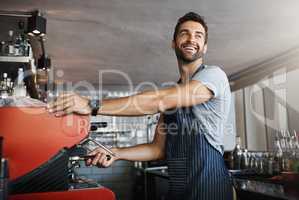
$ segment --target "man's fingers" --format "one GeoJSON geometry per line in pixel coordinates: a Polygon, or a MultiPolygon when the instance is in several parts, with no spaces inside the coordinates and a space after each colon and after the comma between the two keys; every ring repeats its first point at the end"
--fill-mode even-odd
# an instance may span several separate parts
{"type": "Polygon", "coordinates": [[[59,97],[66,97],[73,96],[76,94],[73,92],[64,92],[60,94],[59,97]]]}
{"type": "Polygon", "coordinates": [[[63,104],[59,105],[58,106],[51,110],[48,111],[56,114],[54,115],[57,117],[63,116],[69,114],[71,114],[73,111],[74,104],[73,101],[69,101],[67,102],[63,102],[63,104]]]}
{"type": "Polygon", "coordinates": [[[55,101],[50,102],[47,106],[49,110],[53,110],[58,106],[63,104],[64,102],[73,101],[73,97],[74,95],[73,93],[69,94],[69,93],[67,94],[62,94],[58,97],[57,98],[55,101]]]}
{"type": "Polygon", "coordinates": [[[102,167],[102,160],[103,154],[101,153],[98,154],[99,156],[97,163],[95,165],[99,167],[102,167]]]}
{"type": "Polygon", "coordinates": [[[73,107],[74,105],[74,103],[72,99],[69,100],[65,101],[64,101],[57,103],[57,104],[53,109],[53,111],[58,112],[56,111],[61,111],[65,110],[70,107],[73,107]]]}
{"type": "MultiPolygon", "coordinates": [[[[91,110],[89,106],[88,105],[88,98],[85,98],[78,95],[74,93],[68,93],[64,94],[61,94],[56,100],[52,102],[47,105],[47,110],[51,113],[56,113],[62,111],[63,111],[63,115],[66,115],[75,112],[73,113],[79,114],[86,115],[90,114],[91,110]],[[69,109],[70,106],[73,109],[69,109]]],[[[55,115],[58,116],[62,116],[60,115],[55,115]]]]}
{"type": "Polygon", "coordinates": [[[87,155],[96,155],[98,153],[102,152],[101,148],[95,148],[95,149],[88,153],[87,155]]]}
{"type": "Polygon", "coordinates": [[[65,108],[61,111],[56,112],[55,115],[56,117],[60,117],[65,116],[69,114],[73,113],[73,111],[74,111],[72,106],[65,108]]]}
{"type": "Polygon", "coordinates": [[[100,158],[101,158],[101,154],[99,152],[98,155],[97,153],[95,157],[92,161],[92,165],[97,165],[100,158]]]}
{"type": "Polygon", "coordinates": [[[57,98],[63,99],[68,98],[76,95],[74,94],[76,93],[70,92],[63,92],[59,94],[57,98]]]}
{"type": "Polygon", "coordinates": [[[51,112],[52,111],[56,111],[58,106],[59,107],[60,107],[68,103],[73,101],[73,99],[71,98],[66,98],[60,99],[59,97],[56,101],[49,103],[47,107],[49,108],[47,109],[51,112]]]}
{"type": "Polygon", "coordinates": [[[89,159],[86,160],[85,163],[87,166],[90,166],[92,161],[93,160],[89,158],[89,159]]]}
{"type": "Polygon", "coordinates": [[[108,155],[106,151],[98,147],[98,148],[95,149],[87,154],[87,155],[94,156],[96,156],[92,159],[90,158],[86,160],[86,165],[91,165],[91,164],[95,166],[102,167],[108,167],[111,163],[111,155],[108,155]],[[110,159],[107,159],[107,155],[110,156],[110,159]]]}
{"type": "Polygon", "coordinates": [[[102,165],[104,164],[102,163],[104,163],[106,159],[106,155],[102,153],[98,163],[102,165]]]}

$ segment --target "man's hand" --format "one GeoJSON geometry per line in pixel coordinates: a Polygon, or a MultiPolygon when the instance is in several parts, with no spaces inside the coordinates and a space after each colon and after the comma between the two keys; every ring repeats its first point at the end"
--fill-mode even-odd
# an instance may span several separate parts
{"type": "Polygon", "coordinates": [[[104,150],[101,148],[96,148],[96,149],[89,153],[88,155],[93,156],[95,157],[92,159],[87,159],[86,161],[86,165],[88,166],[92,165],[100,167],[106,167],[104,168],[111,166],[114,161],[118,159],[117,156],[116,151],[118,151],[114,148],[111,149],[112,152],[115,153],[116,156],[109,155],[109,154],[104,150]],[[109,159],[107,156],[108,154],[109,156],[109,159]]]}
{"type": "Polygon", "coordinates": [[[85,97],[79,96],[78,94],[74,93],[62,93],[56,100],[52,102],[47,105],[48,111],[51,113],[55,113],[55,116],[62,116],[73,113],[84,115],[88,115],[91,113],[91,109],[89,105],[89,99],[85,97]]]}

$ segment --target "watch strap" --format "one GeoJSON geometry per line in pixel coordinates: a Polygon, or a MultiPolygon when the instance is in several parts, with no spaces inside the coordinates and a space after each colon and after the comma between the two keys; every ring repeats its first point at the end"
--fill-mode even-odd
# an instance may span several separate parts
{"type": "Polygon", "coordinates": [[[91,109],[91,114],[92,116],[96,116],[98,113],[98,111],[100,107],[100,100],[98,99],[91,99],[89,103],[89,105],[91,109]]]}

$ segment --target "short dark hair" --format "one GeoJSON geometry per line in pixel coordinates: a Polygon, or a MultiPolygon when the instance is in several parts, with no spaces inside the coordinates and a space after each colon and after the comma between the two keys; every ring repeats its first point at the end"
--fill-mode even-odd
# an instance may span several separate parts
{"type": "Polygon", "coordinates": [[[192,12],[188,12],[183,16],[179,18],[175,27],[175,30],[173,36],[173,40],[177,39],[176,38],[181,25],[187,21],[194,21],[200,23],[203,27],[205,31],[205,44],[207,43],[208,37],[208,27],[202,16],[196,13],[192,12]]]}

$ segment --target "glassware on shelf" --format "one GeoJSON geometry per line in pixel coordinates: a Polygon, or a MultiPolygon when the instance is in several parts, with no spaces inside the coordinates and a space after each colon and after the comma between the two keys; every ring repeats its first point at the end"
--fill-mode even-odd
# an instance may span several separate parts
{"type": "Polygon", "coordinates": [[[267,175],[268,175],[272,176],[273,174],[273,169],[274,157],[272,153],[269,153],[268,160],[267,171],[267,175]]]}
{"type": "Polygon", "coordinates": [[[248,150],[246,149],[244,149],[241,155],[241,162],[240,166],[241,164],[241,169],[248,169],[249,167],[248,152],[248,150]]]}
{"type": "Polygon", "coordinates": [[[9,30],[8,33],[8,39],[5,41],[1,41],[0,57],[1,56],[29,56],[30,52],[30,43],[29,45],[28,39],[24,33],[24,29],[21,29],[15,32],[13,30],[9,30]]]}
{"type": "Polygon", "coordinates": [[[6,52],[6,45],[5,41],[1,41],[0,45],[1,44],[0,52],[0,56],[4,56],[6,54],[5,50],[6,52]]]}
{"type": "Polygon", "coordinates": [[[7,46],[6,48],[7,48],[6,52],[8,56],[14,56],[15,52],[14,40],[13,38],[14,32],[13,30],[9,30],[8,33],[9,38],[8,36],[7,46]]]}
{"type": "Polygon", "coordinates": [[[256,155],[258,155],[257,168],[257,170],[258,174],[263,175],[264,173],[264,167],[263,154],[264,153],[260,152],[256,155]]]}
{"type": "Polygon", "coordinates": [[[268,171],[269,165],[268,166],[269,162],[268,163],[269,159],[269,153],[267,152],[263,152],[262,158],[263,164],[263,173],[264,175],[268,175],[268,171]]]}
{"type": "Polygon", "coordinates": [[[292,159],[290,165],[290,171],[297,172],[299,172],[299,151],[298,136],[296,131],[294,129],[292,136],[289,137],[291,137],[292,145],[292,152],[291,150],[292,154],[290,155],[292,155],[292,159]]]}
{"type": "Polygon", "coordinates": [[[2,98],[6,98],[11,95],[12,88],[11,90],[10,86],[11,88],[11,79],[9,78],[7,73],[3,73],[1,78],[0,85],[0,95],[1,95],[0,97],[2,98]]]}
{"type": "Polygon", "coordinates": [[[241,139],[242,138],[238,137],[236,139],[236,144],[235,148],[233,152],[233,165],[234,167],[232,168],[236,170],[241,169],[241,158],[242,154],[241,143],[241,139]]]}
{"type": "Polygon", "coordinates": [[[20,34],[16,36],[14,46],[14,56],[23,56],[24,54],[24,50],[22,44],[22,38],[20,34]]]}
{"type": "Polygon", "coordinates": [[[282,141],[279,137],[279,133],[277,131],[276,134],[274,144],[274,151],[273,168],[273,173],[275,174],[279,174],[282,170],[282,159],[283,153],[282,146],[281,144],[283,140],[282,141]]]}
{"type": "Polygon", "coordinates": [[[19,97],[25,97],[26,95],[26,87],[23,80],[24,80],[24,73],[23,68],[19,68],[18,71],[18,75],[16,85],[14,87],[14,93],[13,91],[14,96],[19,97]]]}
{"type": "Polygon", "coordinates": [[[256,156],[254,152],[250,152],[249,162],[249,166],[251,169],[255,169],[255,156],[256,156]]]}

